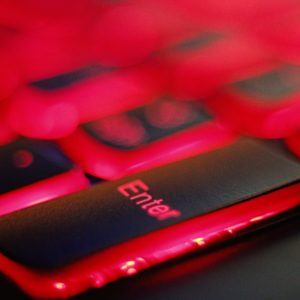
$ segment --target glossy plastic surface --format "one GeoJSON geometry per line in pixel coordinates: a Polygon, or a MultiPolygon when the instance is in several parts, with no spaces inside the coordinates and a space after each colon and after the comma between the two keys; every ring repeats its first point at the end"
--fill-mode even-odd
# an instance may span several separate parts
{"type": "Polygon", "coordinates": [[[39,181],[35,183],[0,195],[0,216],[7,214],[41,203],[46,202],[65,195],[79,191],[89,186],[89,182],[85,177],[81,169],[75,168],[72,170],[64,173],[39,181]]]}
{"type": "Polygon", "coordinates": [[[300,201],[299,195],[300,185],[296,184],[291,186],[221,210],[168,227],[113,247],[70,265],[62,269],[48,272],[31,270],[14,262],[2,255],[0,257],[0,270],[7,276],[14,281],[27,293],[36,298],[68,298],[93,287],[100,287],[121,277],[133,275],[144,269],[182,255],[208,246],[227,238],[231,238],[259,223],[294,208],[299,207],[300,201]]]}
{"type": "Polygon", "coordinates": [[[68,161],[53,145],[45,143],[40,143],[36,141],[31,141],[23,139],[19,139],[0,146],[0,164],[1,172],[0,179],[1,183],[0,188],[0,216],[16,211],[44,202],[49,201],[60,196],[75,192],[83,189],[89,187],[89,181],[85,176],[81,168],[74,166],[72,162],[68,161]]]}

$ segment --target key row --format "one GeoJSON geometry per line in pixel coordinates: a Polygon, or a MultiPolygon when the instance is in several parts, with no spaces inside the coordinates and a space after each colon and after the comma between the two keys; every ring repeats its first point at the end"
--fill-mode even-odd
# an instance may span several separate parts
{"type": "Polygon", "coordinates": [[[266,60],[273,59],[293,64],[299,64],[299,29],[298,19],[300,8],[296,1],[268,1],[262,5],[257,1],[251,1],[247,10],[243,10],[236,0],[231,0],[231,7],[221,12],[220,7],[214,11],[217,3],[209,1],[199,4],[192,1],[165,1],[150,3],[153,1],[134,1],[109,3],[94,1],[76,1],[76,5],[68,3],[41,4],[33,0],[25,4],[21,1],[5,1],[0,3],[0,31],[1,53],[0,58],[1,76],[0,99],[6,98],[21,85],[75,71],[89,65],[95,64],[112,67],[134,66],[157,57],[166,60],[164,67],[175,64],[175,77],[179,76],[178,81],[188,73],[193,78],[195,70],[184,69],[180,64],[196,64],[195,69],[210,69],[213,65],[203,63],[211,53],[211,61],[218,60],[218,64],[224,60],[233,67],[226,72],[235,71],[236,67],[242,68],[245,60],[247,69],[254,58],[266,60]],[[201,61],[201,53],[190,53],[177,56],[176,51],[195,46],[194,40],[197,35],[207,34],[216,31],[220,36],[229,35],[229,39],[222,43],[222,38],[216,39],[203,55],[201,61]],[[173,46],[180,40],[187,40],[179,47],[173,46]],[[193,4],[201,10],[191,11],[193,4]],[[69,9],[63,10],[64,5],[69,9]]]}
{"type": "Polygon", "coordinates": [[[281,138],[296,134],[300,127],[300,102],[299,98],[300,68],[296,65],[271,62],[256,65],[257,60],[250,56],[248,62],[243,61],[243,65],[248,64],[250,69],[244,74],[245,68],[239,68],[239,62],[234,69],[233,64],[228,65],[219,61],[211,61],[191,56],[185,62],[181,61],[172,72],[173,76],[167,76],[168,71],[163,68],[163,75],[159,68],[152,65],[146,65],[128,69],[115,69],[94,67],[48,80],[38,82],[30,86],[19,89],[12,99],[0,102],[0,145],[8,142],[17,134],[32,138],[47,139],[56,139],[65,137],[73,133],[82,125],[109,117],[153,103],[166,96],[177,102],[197,102],[212,114],[233,132],[264,138],[281,138]],[[205,69],[199,66],[204,64],[208,67],[205,69]],[[165,79],[175,79],[172,83],[165,79]],[[224,76],[228,81],[224,86],[224,76]]]}
{"type": "MultiPolygon", "coordinates": [[[[117,119],[109,118],[87,124],[68,137],[58,141],[58,143],[34,140],[18,139],[0,147],[1,184],[0,189],[0,216],[43,202],[49,201],[58,197],[84,189],[99,180],[87,178],[85,172],[100,179],[117,179],[161,166],[218,149],[238,142],[239,136],[231,132],[194,102],[178,106],[182,111],[187,110],[179,117],[177,109],[167,122],[159,123],[160,119],[152,119],[146,114],[154,110],[164,109],[165,104],[169,108],[169,101],[161,100],[157,105],[136,109],[125,115],[120,115],[117,119]],[[124,127],[123,131],[118,129],[124,127]]],[[[300,158],[300,134],[286,138],[286,146],[295,156],[300,158]]]]}

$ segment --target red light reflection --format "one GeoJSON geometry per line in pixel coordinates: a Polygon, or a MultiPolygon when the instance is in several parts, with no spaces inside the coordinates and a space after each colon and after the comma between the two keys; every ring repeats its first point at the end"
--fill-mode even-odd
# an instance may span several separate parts
{"type": "Polygon", "coordinates": [[[26,150],[19,150],[15,152],[13,156],[13,159],[16,167],[21,168],[26,168],[30,166],[33,163],[34,159],[33,154],[30,152],[26,150]]]}

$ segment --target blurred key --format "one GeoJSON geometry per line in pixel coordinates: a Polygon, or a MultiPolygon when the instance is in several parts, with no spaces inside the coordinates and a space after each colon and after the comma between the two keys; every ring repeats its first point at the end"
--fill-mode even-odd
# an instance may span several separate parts
{"type": "Polygon", "coordinates": [[[207,105],[227,124],[244,133],[267,138],[278,138],[290,135],[299,127],[300,103],[299,97],[300,95],[300,68],[294,65],[276,64],[271,66],[263,72],[259,72],[256,76],[246,77],[226,87],[224,91],[221,91],[207,101],[207,105]]]}
{"type": "Polygon", "coordinates": [[[200,34],[181,41],[176,45],[166,50],[165,54],[161,51],[161,58],[162,64],[169,72],[170,87],[171,91],[180,97],[185,98],[201,98],[209,96],[223,85],[235,80],[236,79],[261,69],[273,59],[268,53],[258,45],[254,39],[229,34],[225,32],[200,32],[200,34]]]}
{"type": "Polygon", "coordinates": [[[45,142],[32,141],[19,139],[8,144],[0,146],[0,166],[1,170],[0,179],[0,215],[7,214],[42,202],[49,201],[60,196],[78,191],[89,186],[88,182],[80,168],[76,167],[60,153],[55,146],[45,142]]]}
{"type": "Polygon", "coordinates": [[[164,77],[160,75],[160,71],[154,67],[141,67],[129,69],[118,69],[99,67],[97,71],[98,75],[77,80],[72,84],[51,90],[44,90],[35,86],[26,87],[19,91],[11,101],[9,113],[8,117],[12,128],[20,134],[34,138],[59,138],[71,133],[80,123],[95,119],[124,110],[141,105],[151,101],[160,93],[163,86],[164,77]]]}
{"type": "Polygon", "coordinates": [[[118,178],[128,174],[155,167],[221,147],[233,141],[236,136],[220,123],[196,101],[178,101],[166,96],[149,105],[120,114],[92,121],[84,124],[74,133],[62,139],[60,143],[64,152],[91,174],[98,177],[108,179],[118,178]]]}

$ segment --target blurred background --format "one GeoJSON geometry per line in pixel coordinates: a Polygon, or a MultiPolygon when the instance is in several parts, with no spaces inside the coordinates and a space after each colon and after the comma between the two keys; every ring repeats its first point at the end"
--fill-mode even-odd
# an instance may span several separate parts
{"type": "Polygon", "coordinates": [[[229,128],[240,133],[267,138],[279,138],[294,134],[299,124],[300,105],[298,99],[300,50],[299,1],[293,0],[242,1],[234,0],[218,1],[174,0],[146,1],[110,1],[100,0],[74,1],[2,0],[0,4],[0,113],[0,144],[13,140],[18,135],[41,139],[56,139],[69,135],[81,124],[126,111],[153,102],[162,97],[186,101],[195,100],[202,104],[229,128]]]}

